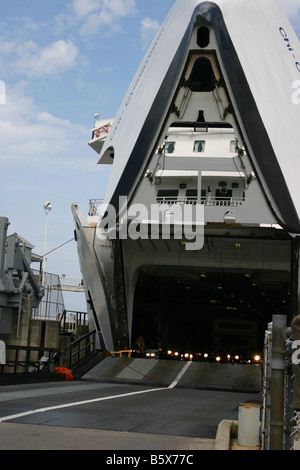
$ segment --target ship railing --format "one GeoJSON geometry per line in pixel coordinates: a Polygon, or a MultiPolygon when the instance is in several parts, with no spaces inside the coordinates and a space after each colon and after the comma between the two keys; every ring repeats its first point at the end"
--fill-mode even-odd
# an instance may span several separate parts
{"type": "Polygon", "coordinates": [[[103,199],[90,199],[89,202],[88,216],[94,217],[92,216],[98,216],[99,214],[98,210],[100,206],[103,202],[103,199]]]}
{"type": "Polygon", "coordinates": [[[87,326],[88,324],[88,313],[79,311],[64,310],[61,316],[60,314],[57,315],[57,319],[59,322],[59,328],[60,332],[76,332],[78,327],[81,326],[87,326]]]}
{"type": "Polygon", "coordinates": [[[156,199],[159,204],[166,204],[170,205],[177,204],[189,204],[193,205],[200,204],[208,206],[215,206],[236,207],[241,206],[244,202],[244,198],[235,197],[235,198],[231,197],[227,198],[223,197],[206,197],[199,200],[195,197],[196,198],[186,197],[181,198],[175,197],[166,196],[164,197],[157,197],[156,199]]]}
{"type": "Polygon", "coordinates": [[[87,333],[71,343],[69,347],[68,346],[64,352],[65,356],[64,358],[69,367],[73,366],[81,360],[85,358],[90,354],[96,351],[96,344],[95,340],[96,336],[96,330],[92,331],[87,333]]]}
{"type": "MultiPolygon", "coordinates": [[[[203,197],[199,200],[195,197],[181,197],[160,196],[156,198],[157,204],[166,204],[170,205],[177,204],[184,204],[193,205],[200,204],[208,206],[213,206],[236,207],[241,206],[244,202],[244,197],[203,197]]],[[[89,205],[88,216],[99,216],[99,208],[103,202],[103,199],[89,199],[89,205]]]]}

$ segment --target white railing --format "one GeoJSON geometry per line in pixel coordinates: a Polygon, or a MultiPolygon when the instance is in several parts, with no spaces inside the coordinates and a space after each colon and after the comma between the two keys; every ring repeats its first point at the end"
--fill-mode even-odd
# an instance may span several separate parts
{"type": "Polygon", "coordinates": [[[237,198],[239,197],[231,198],[222,198],[214,197],[202,198],[199,200],[195,197],[196,198],[188,197],[174,197],[164,196],[162,197],[157,197],[156,200],[159,204],[166,204],[170,205],[177,204],[190,204],[195,205],[200,203],[200,204],[208,206],[217,206],[232,207],[236,207],[241,206],[244,202],[244,198],[237,198]]]}

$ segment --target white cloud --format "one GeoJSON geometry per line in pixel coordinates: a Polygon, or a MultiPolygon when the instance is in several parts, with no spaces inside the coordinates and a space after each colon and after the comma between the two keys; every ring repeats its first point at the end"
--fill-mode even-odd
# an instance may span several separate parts
{"type": "Polygon", "coordinates": [[[103,8],[105,8],[109,11],[114,15],[121,17],[125,17],[135,12],[136,6],[136,1],[134,0],[103,0],[103,8]]]}
{"type": "Polygon", "coordinates": [[[23,45],[20,44],[15,48],[20,57],[16,62],[15,66],[18,72],[24,73],[29,77],[38,77],[60,73],[74,66],[79,52],[77,47],[70,41],[59,40],[51,44],[43,49],[39,49],[37,45],[31,41],[23,44],[23,45]]]}
{"type": "Polygon", "coordinates": [[[102,0],[73,0],[73,7],[75,14],[77,18],[82,19],[94,12],[99,8],[101,1],[102,0]]]}
{"type": "Polygon", "coordinates": [[[46,111],[40,110],[35,104],[32,99],[27,97],[25,93],[26,87],[26,82],[21,82],[15,87],[7,90],[7,96],[6,105],[0,106],[0,138],[2,151],[1,156],[1,168],[5,170],[16,168],[19,172],[23,170],[29,171],[33,174],[48,174],[48,175],[89,172],[95,168],[95,158],[83,158],[90,154],[87,144],[91,131],[81,124],[74,123],[67,119],[57,117],[46,111]]]}
{"type": "Polygon", "coordinates": [[[108,28],[110,32],[120,29],[120,20],[133,14],[136,12],[136,0],[73,0],[71,9],[73,13],[61,14],[57,17],[57,22],[61,29],[63,22],[69,26],[75,23],[79,24],[79,30],[81,35],[86,36],[90,36],[99,32],[100,28],[106,27],[106,33],[108,28]]]}
{"type": "Polygon", "coordinates": [[[5,58],[11,61],[9,68],[18,73],[26,75],[28,77],[39,77],[61,73],[74,66],[79,52],[78,48],[74,45],[72,41],[58,40],[43,48],[39,47],[37,43],[31,40],[25,41],[20,40],[4,41],[0,42],[0,52],[2,56],[3,63],[5,64],[5,58]]]}
{"type": "Polygon", "coordinates": [[[155,20],[151,20],[151,18],[147,17],[141,21],[141,24],[140,33],[141,37],[143,46],[144,47],[148,46],[151,41],[160,27],[160,23],[159,22],[155,20]]]}
{"type": "Polygon", "coordinates": [[[52,113],[46,112],[39,112],[37,116],[37,121],[41,123],[43,123],[50,126],[56,126],[62,128],[67,128],[69,129],[73,127],[77,127],[77,125],[71,123],[69,120],[56,117],[51,114],[52,113]]]}

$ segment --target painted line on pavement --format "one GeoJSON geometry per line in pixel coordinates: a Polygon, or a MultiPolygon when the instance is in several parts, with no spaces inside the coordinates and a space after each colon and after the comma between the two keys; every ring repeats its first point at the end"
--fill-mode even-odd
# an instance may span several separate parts
{"type": "Polygon", "coordinates": [[[177,385],[179,381],[185,373],[192,363],[191,361],[189,362],[187,362],[183,368],[172,383],[169,385],[168,389],[172,389],[173,388],[177,385]]]}
{"type": "Polygon", "coordinates": [[[188,361],[172,383],[167,387],[160,388],[150,389],[122,394],[105,397],[98,398],[94,399],[80,401],[58,405],[37,409],[3,417],[0,417],[0,422],[3,422],[39,413],[43,413],[49,411],[78,406],[93,403],[114,399],[121,398],[147,393],[165,390],[173,389],[177,385],[179,381],[193,362],[189,362],[188,361]]]}
{"type": "Polygon", "coordinates": [[[163,388],[159,388],[144,390],[136,392],[132,392],[123,394],[104,397],[94,399],[86,400],[58,405],[37,409],[3,417],[0,417],[0,422],[8,421],[11,420],[30,415],[38,413],[43,413],[49,411],[82,405],[87,404],[108,400],[126,397],[141,394],[158,391],[165,390],[169,389],[165,387],[163,388]]]}

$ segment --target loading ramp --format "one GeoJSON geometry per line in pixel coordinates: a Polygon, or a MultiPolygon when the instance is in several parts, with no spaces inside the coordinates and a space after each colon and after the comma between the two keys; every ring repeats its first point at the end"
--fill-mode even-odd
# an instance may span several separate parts
{"type": "Polygon", "coordinates": [[[119,357],[106,357],[81,377],[85,380],[106,381],[136,383],[158,386],[168,386],[176,385],[177,387],[188,388],[210,389],[231,391],[256,393],[261,391],[262,381],[261,369],[260,365],[252,364],[220,364],[183,361],[172,361],[161,359],[154,359],[119,357]]]}

